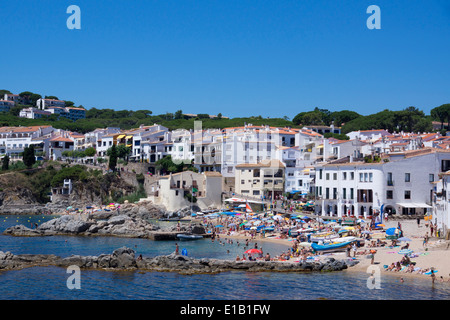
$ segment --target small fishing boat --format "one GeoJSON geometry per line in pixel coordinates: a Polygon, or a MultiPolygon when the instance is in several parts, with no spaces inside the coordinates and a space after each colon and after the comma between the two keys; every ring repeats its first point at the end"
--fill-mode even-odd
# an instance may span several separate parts
{"type": "Polygon", "coordinates": [[[177,234],[177,238],[181,240],[196,240],[203,239],[203,236],[199,235],[187,234],[177,234]]]}
{"type": "Polygon", "coordinates": [[[311,246],[312,249],[317,252],[332,252],[341,251],[345,250],[348,246],[352,244],[355,241],[348,241],[346,242],[330,244],[323,244],[321,245],[316,243],[312,243],[311,246]]]}
{"type": "Polygon", "coordinates": [[[339,234],[333,233],[327,233],[325,234],[311,234],[310,241],[312,242],[316,242],[323,241],[332,240],[336,239],[340,237],[339,234]]]}

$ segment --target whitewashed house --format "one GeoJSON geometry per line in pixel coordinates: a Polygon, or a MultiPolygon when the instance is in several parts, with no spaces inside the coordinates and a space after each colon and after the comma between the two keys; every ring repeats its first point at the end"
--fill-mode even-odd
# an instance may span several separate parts
{"type": "Polygon", "coordinates": [[[350,157],[348,161],[339,160],[326,164],[315,166],[316,172],[316,194],[319,206],[316,210],[324,215],[332,215],[337,216],[350,215],[367,217],[382,212],[401,214],[423,214],[430,211],[433,197],[434,182],[440,173],[447,171],[450,167],[450,152],[431,148],[394,154],[390,154],[377,163],[354,162],[350,157]]]}

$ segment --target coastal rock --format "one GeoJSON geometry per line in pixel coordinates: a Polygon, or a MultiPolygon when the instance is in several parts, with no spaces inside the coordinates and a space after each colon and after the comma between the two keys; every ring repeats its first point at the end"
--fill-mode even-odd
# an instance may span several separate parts
{"type": "Polygon", "coordinates": [[[67,267],[71,265],[76,265],[82,268],[117,270],[133,270],[137,269],[150,271],[173,272],[177,272],[182,274],[213,273],[228,271],[265,272],[269,271],[274,272],[326,272],[345,270],[348,266],[346,260],[339,260],[331,259],[325,262],[305,262],[301,263],[295,262],[255,261],[240,261],[209,259],[204,258],[197,259],[175,254],[150,258],[135,259],[135,250],[125,247],[116,250],[111,254],[102,254],[98,256],[86,256],[74,255],[65,258],[61,258],[54,255],[32,254],[25,254],[15,255],[9,252],[0,252],[0,270],[6,270],[19,269],[32,266],[45,266],[52,265],[62,267],[67,267]]]}
{"type": "Polygon", "coordinates": [[[23,225],[18,225],[7,228],[3,233],[7,235],[20,236],[39,236],[62,235],[96,235],[115,236],[137,238],[150,238],[150,232],[159,228],[142,219],[134,218],[124,215],[115,215],[106,220],[98,220],[90,219],[89,216],[81,215],[66,215],[50,220],[42,224],[36,229],[32,229],[28,228],[23,225]]]}
{"type": "Polygon", "coordinates": [[[20,236],[42,236],[42,232],[39,232],[41,231],[35,229],[31,229],[22,225],[17,225],[7,228],[4,232],[5,235],[20,236]]]}

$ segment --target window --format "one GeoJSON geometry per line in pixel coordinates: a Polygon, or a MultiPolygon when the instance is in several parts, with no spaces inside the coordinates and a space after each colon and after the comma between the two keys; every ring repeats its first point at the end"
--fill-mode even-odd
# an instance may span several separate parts
{"type": "Polygon", "coordinates": [[[319,179],[322,179],[322,169],[319,169],[319,179]]]}
{"type": "Polygon", "coordinates": [[[354,172],[350,172],[350,180],[354,180],[354,172]]]}
{"type": "Polygon", "coordinates": [[[245,184],[245,180],[241,180],[241,184],[245,184]]]}
{"type": "Polygon", "coordinates": [[[363,173],[360,173],[359,176],[359,182],[363,182],[363,177],[364,177],[363,173]]]}
{"type": "Polygon", "coordinates": [[[404,198],[407,199],[411,199],[411,191],[409,190],[405,190],[404,198]]]}
{"type": "Polygon", "coordinates": [[[298,186],[303,186],[303,180],[298,180],[298,186]]]}
{"type": "Polygon", "coordinates": [[[368,182],[369,181],[368,178],[368,173],[364,173],[364,182],[368,182]]]}
{"type": "Polygon", "coordinates": [[[347,195],[346,194],[346,190],[348,189],[344,188],[343,189],[343,199],[346,199],[347,195]]]}
{"type": "Polygon", "coordinates": [[[350,188],[350,199],[353,200],[354,198],[354,188],[350,188]]]}
{"type": "Polygon", "coordinates": [[[330,176],[330,174],[328,173],[326,173],[326,180],[329,180],[330,176]]]}
{"type": "Polygon", "coordinates": [[[386,195],[386,199],[393,199],[393,191],[391,190],[387,190],[386,195]]]}
{"type": "Polygon", "coordinates": [[[337,188],[333,188],[333,199],[337,199],[337,188]]]}
{"type": "Polygon", "coordinates": [[[387,185],[389,186],[393,186],[392,172],[388,172],[387,175],[387,185]]]}
{"type": "Polygon", "coordinates": [[[429,182],[434,182],[434,174],[429,174],[429,182]]]}
{"type": "Polygon", "coordinates": [[[373,182],[373,173],[369,173],[369,182],[373,182]]]}
{"type": "Polygon", "coordinates": [[[405,173],[405,182],[410,182],[410,173],[405,173]]]}
{"type": "Polygon", "coordinates": [[[329,188],[326,188],[326,194],[325,199],[329,199],[329,188]]]}
{"type": "Polygon", "coordinates": [[[333,180],[337,180],[337,173],[333,173],[333,180]]]}
{"type": "Polygon", "coordinates": [[[343,180],[346,180],[347,178],[347,172],[343,172],[343,180]]]}

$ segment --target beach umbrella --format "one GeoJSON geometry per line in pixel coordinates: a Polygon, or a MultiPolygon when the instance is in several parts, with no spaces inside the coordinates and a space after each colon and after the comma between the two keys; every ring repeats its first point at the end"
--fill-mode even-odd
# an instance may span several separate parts
{"type": "Polygon", "coordinates": [[[413,241],[409,238],[405,237],[400,237],[402,238],[398,238],[397,240],[402,241],[413,241]]]}
{"type": "Polygon", "coordinates": [[[231,226],[236,226],[236,224],[235,223],[232,223],[228,225],[230,226],[233,227],[231,226]]]}
{"type": "Polygon", "coordinates": [[[395,233],[396,228],[390,228],[386,230],[385,231],[386,235],[394,235],[395,233]]]}
{"type": "Polygon", "coordinates": [[[252,248],[254,249],[250,249],[246,251],[245,250],[245,254],[262,254],[262,251],[257,249],[252,248]]]}
{"type": "Polygon", "coordinates": [[[221,225],[217,225],[214,227],[219,228],[223,228],[225,226],[221,225]]]}

